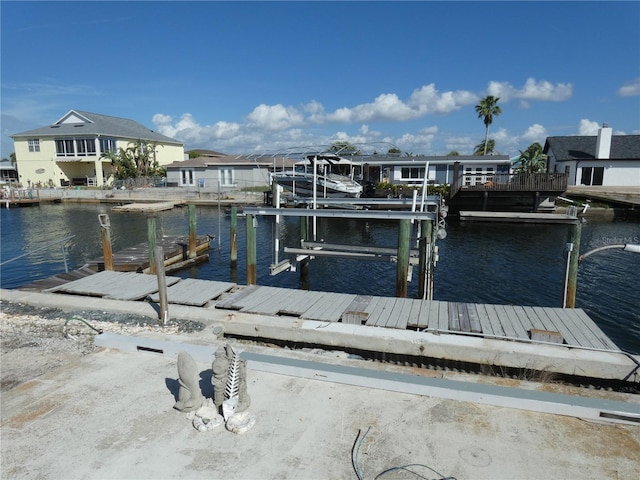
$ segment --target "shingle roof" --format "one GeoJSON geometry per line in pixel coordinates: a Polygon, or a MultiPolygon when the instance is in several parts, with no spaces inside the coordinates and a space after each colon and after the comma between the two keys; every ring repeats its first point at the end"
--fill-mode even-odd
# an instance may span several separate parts
{"type": "Polygon", "coordinates": [[[187,160],[174,162],[165,166],[167,168],[178,168],[191,167],[195,168],[200,167],[202,168],[210,166],[250,166],[271,167],[273,163],[273,159],[268,157],[263,157],[259,159],[245,156],[239,156],[225,155],[220,157],[213,157],[205,156],[195,157],[187,160]]]}
{"type": "MultiPolygon", "coordinates": [[[[591,159],[595,159],[597,136],[564,136],[560,137],[548,137],[545,143],[544,152],[552,151],[557,161],[565,161],[591,159]]],[[[635,160],[640,159],[640,135],[613,135],[611,142],[610,159],[625,160],[635,160]]]]}
{"type": "Polygon", "coordinates": [[[182,142],[153,131],[135,121],[128,119],[75,110],[72,110],[55,123],[51,125],[11,135],[12,138],[26,137],[67,136],[80,136],[84,135],[93,136],[100,135],[119,138],[160,142],[182,145],[182,142]],[[77,117],[86,120],[82,122],[64,122],[71,117],[77,117]]]}

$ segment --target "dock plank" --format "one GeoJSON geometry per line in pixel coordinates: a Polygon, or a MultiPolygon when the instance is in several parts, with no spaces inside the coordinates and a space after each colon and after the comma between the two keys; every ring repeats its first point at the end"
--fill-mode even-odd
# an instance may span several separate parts
{"type": "Polygon", "coordinates": [[[421,314],[423,305],[425,305],[425,302],[421,300],[413,300],[411,304],[411,309],[407,318],[407,327],[410,328],[418,329],[421,322],[421,314]]]}
{"type": "Polygon", "coordinates": [[[295,290],[291,296],[287,296],[284,300],[282,307],[278,313],[295,316],[300,316],[314,304],[322,298],[322,292],[302,290],[295,290]]]}
{"type": "Polygon", "coordinates": [[[381,297],[379,302],[377,302],[374,310],[370,314],[369,318],[366,323],[367,326],[383,326],[387,324],[391,312],[396,301],[396,298],[392,297],[381,297]]]}
{"type": "Polygon", "coordinates": [[[440,301],[438,305],[438,330],[445,331],[449,329],[448,308],[448,302],[440,301]]]}
{"type": "MultiPolygon", "coordinates": [[[[169,303],[175,304],[195,306],[203,306],[210,301],[229,291],[237,285],[230,282],[211,281],[188,278],[174,284],[167,288],[167,299],[169,303]]],[[[159,302],[159,293],[155,293],[150,296],[151,301],[159,302]]]]}
{"type": "Polygon", "coordinates": [[[385,326],[389,328],[406,329],[407,325],[408,317],[411,310],[412,299],[402,298],[397,298],[395,303],[390,313],[386,324],[381,326],[385,326]]]}
{"type": "Polygon", "coordinates": [[[302,319],[335,322],[340,320],[345,310],[354,299],[357,296],[353,294],[327,293],[325,297],[315,303],[301,315],[302,319]]]}
{"type": "Polygon", "coordinates": [[[495,335],[500,335],[505,334],[501,327],[497,321],[497,318],[490,316],[488,312],[485,304],[477,304],[476,308],[481,326],[481,330],[483,334],[492,336],[495,335]]]}
{"type": "MultiPolygon", "coordinates": [[[[62,285],[49,290],[51,292],[60,292],[122,300],[138,300],[158,291],[157,277],[154,275],[138,274],[130,272],[103,271],[62,285]]],[[[167,287],[181,280],[179,277],[165,277],[167,287]]]]}
{"type": "Polygon", "coordinates": [[[621,350],[604,332],[586,313],[583,309],[572,309],[573,313],[579,317],[583,321],[585,326],[587,326],[602,343],[606,349],[621,350]]]}
{"type": "MultiPolygon", "coordinates": [[[[492,305],[493,310],[503,330],[506,337],[517,338],[518,335],[509,316],[504,307],[504,305],[492,305]]],[[[487,309],[488,313],[490,310],[488,307],[487,309]]]]}
{"type": "Polygon", "coordinates": [[[560,332],[567,344],[580,346],[581,342],[576,337],[571,330],[566,327],[557,317],[553,312],[554,309],[542,307],[533,307],[534,311],[536,311],[545,325],[547,325],[547,330],[560,332]]]}
{"type": "Polygon", "coordinates": [[[256,285],[249,285],[240,289],[226,298],[220,301],[215,304],[215,308],[222,309],[239,310],[243,307],[238,303],[243,299],[251,294],[255,289],[260,288],[256,285]]]}
{"type": "Polygon", "coordinates": [[[366,323],[369,315],[365,310],[373,298],[373,296],[365,295],[357,295],[353,301],[347,307],[341,318],[342,323],[360,324],[366,323]]]}
{"type": "Polygon", "coordinates": [[[279,312],[285,298],[290,294],[290,290],[278,287],[267,287],[263,286],[253,292],[254,293],[241,301],[244,305],[241,309],[242,312],[268,315],[275,315],[279,312]]]}
{"type": "Polygon", "coordinates": [[[503,305],[504,310],[506,315],[509,320],[517,338],[525,339],[529,339],[529,328],[525,327],[521,322],[520,318],[517,313],[515,308],[511,305],[503,305]]]}
{"type": "Polygon", "coordinates": [[[476,304],[470,303],[466,304],[469,319],[471,332],[476,333],[482,333],[482,327],[480,322],[476,304]]]}
{"type": "Polygon", "coordinates": [[[597,348],[614,349],[618,347],[609,339],[606,336],[594,322],[583,313],[584,317],[575,309],[569,308],[567,309],[563,309],[562,311],[566,317],[565,322],[581,332],[584,337],[585,341],[589,342],[592,348],[597,348]]]}

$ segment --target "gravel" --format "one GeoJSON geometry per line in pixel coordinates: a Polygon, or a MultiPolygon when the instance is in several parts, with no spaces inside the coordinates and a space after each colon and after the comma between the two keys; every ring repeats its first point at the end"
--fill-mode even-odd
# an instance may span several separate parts
{"type": "Polygon", "coordinates": [[[64,312],[54,308],[40,308],[23,304],[0,301],[0,391],[6,391],[31,380],[53,369],[72,363],[95,350],[94,337],[99,332],[107,332],[131,335],[152,331],[168,334],[188,333],[204,330],[204,325],[199,322],[172,320],[165,326],[161,326],[149,318],[144,316],[91,311],[64,312]]]}

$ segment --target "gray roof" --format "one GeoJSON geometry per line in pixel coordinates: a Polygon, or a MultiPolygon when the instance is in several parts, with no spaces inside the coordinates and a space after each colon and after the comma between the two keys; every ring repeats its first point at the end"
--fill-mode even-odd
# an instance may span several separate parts
{"type": "MultiPolygon", "coordinates": [[[[557,161],[566,161],[590,159],[595,159],[597,136],[561,136],[557,137],[548,137],[545,143],[544,152],[552,151],[557,161]]],[[[609,159],[626,160],[635,160],[640,159],[640,135],[612,135],[609,159]]]]}
{"type": "Polygon", "coordinates": [[[158,133],[132,120],[128,119],[75,110],[71,110],[55,123],[51,125],[11,135],[12,138],[31,137],[47,137],[80,136],[84,135],[91,136],[99,135],[118,138],[149,141],[182,145],[183,143],[179,141],[158,133]],[[77,117],[83,121],[72,123],[64,123],[67,119],[77,117]]]}
{"type": "Polygon", "coordinates": [[[198,168],[204,168],[212,166],[248,166],[271,167],[273,164],[273,158],[265,157],[261,157],[260,159],[244,156],[225,155],[220,157],[202,156],[193,158],[186,160],[174,162],[165,166],[165,168],[183,168],[187,167],[198,168]]]}

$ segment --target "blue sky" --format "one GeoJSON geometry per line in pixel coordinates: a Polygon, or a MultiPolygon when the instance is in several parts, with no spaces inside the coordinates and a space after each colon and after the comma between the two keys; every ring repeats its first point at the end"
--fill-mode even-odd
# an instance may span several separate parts
{"type": "Polygon", "coordinates": [[[548,135],[594,135],[599,125],[607,122],[617,134],[640,134],[640,2],[224,2],[14,2],[1,1],[1,155],[7,158],[14,148],[9,135],[53,123],[71,109],[129,118],[185,143],[185,149],[206,148],[228,153],[273,153],[294,147],[326,145],[339,140],[362,145],[363,151],[385,152],[393,146],[415,154],[440,155],[454,150],[467,155],[484,139],[484,126],[473,108],[484,95],[498,95],[502,113],[489,128],[498,152],[513,156],[535,141],[543,143],[548,135]]]}

